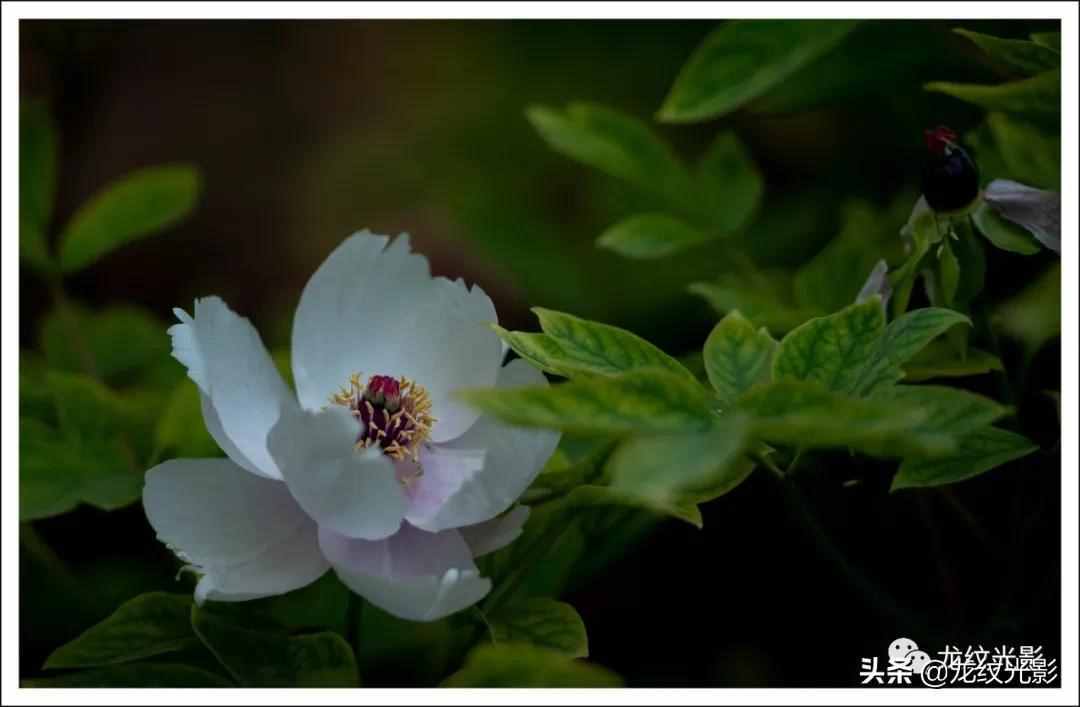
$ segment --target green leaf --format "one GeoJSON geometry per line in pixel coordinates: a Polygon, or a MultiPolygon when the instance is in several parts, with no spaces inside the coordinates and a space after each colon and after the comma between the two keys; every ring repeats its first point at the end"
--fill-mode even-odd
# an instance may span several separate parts
{"type": "Polygon", "coordinates": [[[583,485],[574,489],[562,499],[562,506],[572,508],[615,507],[647,511],[650,514],[669,517],[684,521],[699,529],[703,526],[703,521],[695,498],[679,498],[675,499],[653,495],[645,495],[634,490],[615,486],[583,485]]]}
{"type": "Polygon", "coordinates": [[[1004,370],[1003,365],[998,357],[981,349],[969,348],[963,356],[946,341],[940,340],[931,343],[902,366],[904,380],[908,382],[916,382],[938,378],[963,377],[1004,370]]]}
{"type": "Polygon", "coordinates": [[[935,303],[948,307],[954,307],[957,302],[957,293],[960,283],[960,264],[948,240],[941,244],[938,253],[938,275],[940,286],[940,303],[935,303]]]}
{"type": "Polygon", "coordinates": [[[337,577],[334,572],[326,572],[321,578],[301,588],[282,594],[243,603],[244,608],[289,630],[302,630],[323,629],[345,634],[346,627],[346,615],[351,592],[337,577]]]}
{"type": "Polygon", "coordinates": [[[778,344],[764,328],[757,329],[735,309],[716,325],[705,342],[703,354],[706,373],[722,404],[731,404],[736,398],[756,384],[767,380],[770,373],[770,362],[778,344]]]}
{"type": "Polygon", "coordinates": [[[642,121],[601,105],[586,103],[572,103],[563,111],[537,106],[527,109],[528,119],[544,140],[556,151],[617,178],[622,179],[647,192],[658,194],[679,203],[684,203],[692,182],[685,168],[667,145],[642,121]]]}
{"type": "Polygon", "coordinates": [[[73,272],[92,264],[108,253],[130,242],[156,233],[178,222],[195,206],[200,190],[199,174],[193,167],[182,165],[170,165],[139,170],[108,186],[81,206],[64,229],[60,245],[60,265],[65,272],[73,272]]]}
{"type": "Polygon", "coordinates": [[[1042,73],[1033,77],[996,85],[986,85],[945,82],[932,82],[925,85],[926,90],[946,94],[988,110],[1054,116],[1060,113],[1060,92],[1061,74],[1059,69],[1042,73]]]}
{"type": "Polygon", "coordinates": [[[241,685],[251,687],[356,687],[359,681],[352,649],[340,635],[330,632],[292,636],[262,627],[255,629],[248,623],[241,623],[206,608],[192,607],[191,624],[199,638],[229,672],[241,685]]]}
{"type": "Polygon", "coordinates": [[[622,434],[636,432],[682,432],[708,429],[715,423],[716,417],[710,396],[697,382],[664,370],[644,369],[609,377],[581,379],[553,386],[537,386],[508,389],[476,389],[459,391],[459,397],[480,410],[512,424],[589,432],[622,434]]]}
{"type": "Polygon", "coordinates": [[[522,497],[521,502],[527,505],[534,499],[566,494],[575,488],[595,481],[602,471],[602,464],[609,455],[615,443],[611,438],[605,437],[590,438],[591,445],[589,449],[578,457],[571,459],[563,448],[566,443],[575,439],[573,434],[564,434],[560,440],[560,446],[522,497]]]}
{"type": "Polygon", "coordinates": [[[776,270],[756,271],[749,269],[740,269],[740,271],[727,273],[714,282],[693,282],[688,288],[690,292],[704,298],[721,315],[737,310],[754,322],[763,325],[773,332],[783,332],[792,330],[808,320],[826,313],[818,308],[805,306],[795,301],[792,289],[792,276],[790,272],[776,270]]]}
{"type": "Polygon", "coordinates": [[[924,434],[921,428],[929,417],[928,412],[899,401],[855,398],[824,389],[817,382],[783,381],[768,384],[751,390],[739,402],[739,408],[752,416],[753,432],[766,442],[810,448],[848,447],[879,456],[904,456],[910,454],[941,454],[951,451],[954,443],[949,436],[935,432],[924,434]]]}
{"type": "Polygon", "coordinates": [[[954,310],[939,308],[924,308],[909,312],[890,323],[872,349],[869,357],[857,371],[853,390],[859,394],[865,395],[893,384],[903,378],[903,365],[937,337],[953,326],[963,323],[970,324],[970,320],[964,315],[954,310]]]}
{"type": "Polygon", "coordinates": [[[973,222],[979,231],[996,247],[1002,250],[1023,255],[1032,255],[1041,251],[1041,246],[1028,231],[1002,218],[984,202],[981,202],[972,215],[973,222]]]}
{"type": "MultiPolygon", "coordinates": [[[[1006,171],[1000,175],[1036,187],[1056,191],[1060,189],[1061,169],[1061,139],[1059,130],[1051,131],[1019,117],[995,111],[987,116],[987,124],[1006,171]]],[[[980,158],[980,168],[984,161],[980,158]]]]}
{"type": "Polygon", "coordinates": [[[728,414],[722,417],[710,432],[691,434],[652,435],[636,437],[621,444],[608,461],[607,472],[613,487],[668,503],[675,502],[707,491],[714,497],[731,490],[745,479],[748,472],[740,462],[750,443],[750,422],[745,416],[728,414]]]}
{"type": "Polygon", "coordinates": [[[52,270],[51,256],[48,251],[48,234],[55,198],[57,175],[58,136],[54,122],[45,105],[38,101],[26,101],[20,105],[19,128],[19,239],[20,257],[33,267],[43,271],[52,270]]]}
{"type": "MultiPolygon", "coordinates": [[[[881,215],[868,205],[857,202],[846,206],[843,230],[808,262],[802,265],[794,275],[794,292],[796,300],[803,305],[825,312],[834,312],[854,302],[863,283],[879,259],[885,257],[884,230],[880,227],[881,215]]],[[[888,234],[890,240],[896,239],[894,234],[888,234]]]]}
{"type": "Polygon", "coordinates": [[[789,380],[818,382],[827,389],[843,392],[853,392],[857,385],[859,372],[872,355],[884,328],[884,312],[880,297],[875,296],[861,304],[851,305],[834,314],[810,320],[787,334],[778,345],[772,367],[772,376],[775,381],[789,380]]]}
{"type": "Polygon", "coordinates": [[[1036,451],[1038,447],[1023,436],[993,427],[987,427],[970,433],[959,439],[957,448],[952,454],[937,458],[905,459],[892,482],[891,491],[909,488],[940,486],[968,479],[1036,451]]]}
{"type": "Polygon", "coordinates": [[[653,259],[677,253],[711,240],[715,235],[703,231],[675,217],[662,213],[647,213],[633,216],[610,227],[597,239],[597,245],[615,252],[627,258],[642,259],[653,259]]]}
{"type": "Polygon", "coordinates": [[[160,663],[138,663],[134,664],[116,665],[94,670],[81,671],[50,677],[27,680],[23,682],[23,687],[34,688],[198,688],[206,687],[225,688],[236,686],[225,678],[203,669],[182,664],[160,663]]]}
{"type": "Polygon", "coordinates": [[[65,305],[50,311],[43,320],[40,336],[41,347],[47,361],[52,368],[75,372],[92,372],[107,383],[121,385],[138,381],[143,373],[162,360],[168,358],[170,347],[165,325],[143,310],[128,306],[121,306],[95,312],[77,306],[65,305]]]}
{"type": "Polygon", "coordinates": [[[723,23],[704,40],[681,70],[659,112],[659,119],[666,122],[697,122],[721,116],[760,96],[802,67],[836,46],[856,25],[856,21],[840,20],[736,20],[723,23]]]}
{"type": "Polygon", "coordinates": [[[128,662],[186,649],[199,644],[190,626],[191,595],[179,595],[160,592],[154,592],[138,596],[123,604],[109,617],[92,627],[70,642],[56,649],[45,662],[46,669],[95,667],[128,662]]]}
{"type": "MultiPolygon", "coordinates": [[[[581,375],[613,375],[643,368],[659,368],[691,380],[694,376],[675,359],[644,339],[624,329],[537,307],[532,309],[537,316],[546,339],[514,332],[512,336],[502,336],[506,342],[523,356],[544,370],[569,377],[581,375]]],[[[497,333],[504,334],[504,330],[496,329],[497,333]]]]}
{"type": "Polygon", "coordinates": [[[1023,343],[1028,355],[1033,354],[1047,342],[1061,333],[1061,272],[1060,263],[1056,263],[1016,295],[998,305],[993,312],[993,323],[1008,336],[1023,343]]]}
{"type": "Polygon", "coordinates": [[[540,647],[524,644],[501,643],[479,645],[470,652],[462,669],[447,678],[442,685],[449,687],[619,687],[622,683],[618,676],[599,666],[567,657],[561,653],[540,647]]]}
{"type": "Polygon", "coordinates": [[[954,32],[972,41],[989,55],[1012,69],[1025,75],[1033,75],[1045,70],[1057,69],[1060,65],[1060,54],[1054,50],[1032,41],[999,38],[960,28],[956,28],[954,32]]]}
{"type": "MultiPolygon", "coordinates": [[[[424,687],[435,686],[450,673],[459,667],[470,644],[478,639],[476,610],[463,611],[437,621],[425,622],[408,621],[391,615],[368,602],[362,602],[357,630],[356,656],[360,673],[367,687],[424,687]]],[[[488,555],[481,559],[489,561],[494,555],[488,555]]],[[[526,529],[534,522],[532,515],[526,529]]],[[[518,544],[516,540],[507,549],[518,544]]]]}
{"type": "Polygon", "coordinates": [[[716,138],[699,163],[697,173],[700,190],[700,210],[706,218],[721,234],[731,234],[747,226],[761,204],[764,188],[763,177],[742,142],[734,132],[725,131],[716,138]]]}
{"type": "Polygon", "coordinates": [[[108,511],[127,505],[140,498],[143,484],[143,469],[137,465],[137,444],[146,435],[144,414],[130,403],[92,379],[80,375],[57,371],[47,371],[42,378],[25,382],[41,389],[32,393],[47,395],[48,401],[42,410],[48,419],[23,417],[20,421],[20,465],[19,469],[20,519],[26,521],[64,513],[83,501],[108,511]]]}
{"type": "Polygon", "coordinates": [[[499,609],[488,618],[491,630],[493,644],[498,645],[506,643],[523,643],[552,650],[572,658],[583,658],[588,656],[588,643],[585,625],[575,609],[568,604],[546,598],[532,598],[510,604],[499,609]]]}
{"type": "Polygon", "coordinates": [[[183,380],[172,391],[157,421],[154,434],[157,456],[168,454],[180,457],[219,457],[224,454],[207,430],[202,414],[200,393],[196,385],[189,380],[183,380]]]}
{"type": "Polygon", "coordinates": [[[961,436],[991,424],[1009,413],[1010,409],[988,398],[956,388],[925,385],[921,386],[901,385],[880,391],[873,397],[880,400],[893,401],[907,408],[918,409],[927,413],[927,418],[916,430],[929,434],[936,433],[961,436]]]}
{"type": "Polygon", "coordinates": [[[1032,41],[1040,45],[1048,48],[1060,53],[1061,45],[1061,32],[1046,32],[1044,33],[1034,33],[1030,35],[1032,41]]]}

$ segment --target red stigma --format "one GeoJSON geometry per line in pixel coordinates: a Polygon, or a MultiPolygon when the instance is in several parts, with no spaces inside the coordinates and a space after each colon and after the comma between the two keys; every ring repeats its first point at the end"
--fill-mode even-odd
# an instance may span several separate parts
{"type": "Polygon", "coordinates": [[[935,128],[924,130],[924,136],[927,148],[929,152],[935,155],[943,155],[947,146],[955,144],[957,140],[957,133],[948,127],[943,126],[939,126],[935,128]]]}
{"type": "Polygon", "coordinates": [[[380,375],[370,377],[364,396],[367,399],[379,405],[383,405],[392,412],[396,411],[400,405],[401,393],[399,381],[393,377],[380,375]]]}

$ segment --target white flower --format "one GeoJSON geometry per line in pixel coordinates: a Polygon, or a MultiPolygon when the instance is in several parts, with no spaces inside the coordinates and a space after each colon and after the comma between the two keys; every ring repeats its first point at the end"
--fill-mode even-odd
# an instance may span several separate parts
{"type": "Polygon", "coordinates": [[[205,425],[229,459],[173,459],[148,471],[143,499],[148,518],[161,540],[202,576],[195,591],[196,600],[240,601],[288,592],[311,583],[332,567],[343,582],[372,603],[397,616],[415,620],[434,620],[474,604],[490,590],[491,580],[480,576],[473,559],[506,545],[518,536],[529,511],[520,505],[507,513],[559,442],[555,432],[510,427],[477,413],[453,399],[455,388],[545,384],[541,374],[520,359],[501,367],[505,348],[488,324],[497,321],[493,304],[481,288],[430,276],[427,259],[410,251],[407,235],[393,240],[363,232],[344,241],[319,268],[305,287],[294,319],[291,356],[297,395],[284,383],[253,326],[214,296],[195,301],[194,315],[175,309],[180,322],[170,329],[174,354],[200,389],[205,425]]]}

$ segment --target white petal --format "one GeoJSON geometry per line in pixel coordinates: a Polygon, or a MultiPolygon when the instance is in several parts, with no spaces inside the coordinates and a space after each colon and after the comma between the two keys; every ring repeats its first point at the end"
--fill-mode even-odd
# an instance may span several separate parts
{"type": "Polygon", "coordinates": [[[1061,201],[1059,193],[1037,189],[1011,180],[998,179],[990,182],[984,193],[984,200],[1002,217],[1025,228],[1045,246],[1056,253],[1060,254],[1060,240],[1061,228],[1060,223],[1061,201]]]}
{"type": "MultiPolygon", "coordinates": [[[[433,447],[426,446],[421,450],[419,461],[422,472],[417,475],[406,472],[403,476],[413,476],[406,486],[406,494],[408,498],[408,508],[405,518],[419,528],[426,528],[449,499],[461,490],[463,485],[484,468],[485,450],[460,450],[440,448],[436,451],[433,447]]],[[[404,462],[411,467],[412,462],[404,462]]]]}
{"type": "Polygon", "coordinates": [[[519,505],[506,514],[480,524],[460,528],[459,531],[469,546],[474,557],[479,557],[498,550],[516,540],[521,534],[525,523],[529,515],[528,507],[519,505]]]}
{"type": "Polygon", "coordinates": [[[179,309],[174,310],[180,322],[169,329],[173,344],[173,355],[187,367],[189,376],[198,386],[203,396],[204,420],[212,436],[236,463],[254,473],[279,480],[281,475],[267,449],[267,433],[276,421],[281,404],[295,400],[281,377],[255,329],[248,320],[237,315],[218,296],[195,300],[194,317],[179,309]]]}
{"type": "Polygon", "coordinates": [[[302,410],[297,407],[284,408],[280,419],[270,432],[270,448],[290,491],[302,508],[323,526],[348,537],[376,540],[388,537],[399,529],[406,507],[405,495],[389,459],[377,449],[355,450],[354,445],[361,425],[345,407],[332,406],[318,412],[302,410]]]}
{"type": "Polygon", "coordinates": [[[319,531],[320,546],[341,580],[354,591],[383,610],[404,619],[419,621],[433,621],[470,606],[485,596],[492,586],[490,580],[480,577],[467,545],[456,530],[430,534],[406,524],[394,536],[377,542],[349,539],[325,529],[319,531]]]}
{"type": "MultiPolygon", "coordinates": [[[[511,506],[534,479],[556,448],[560,435],[556,431],[510,426],[486,415],[459,438],[445,445],[433,445],[431,452],[434,456],[445,450],[456,453],[462,450],[485,450],[484,467],[465,481],[436,514],[424,520],[419,526],[431,531],[476,524],[491,519],[511,506]]],[[[547,381],[542,374],[522,359],[514,359],[500,371],[498,386],[507,388],[531,385],[546,385],[547,381]]]]}
{"type": "Polygon", "coordinates": [[[475,412],[453,399],[450,392],[456,387],[487,387],[494,384],[502,354],[502,343],[488,325],[497,320],[492,302],[480,288],[467,289],[462,282],[430,277],[426,258],[410,252],[407,236],[401,236],[387,246],[387,238],[364,231],[347,239],[323,263],[305,287],[294,319],[292,360],[300,403],[311,410],[320,407],[355,373],[409,377],[428,391],[437,421],[432,432],[433,441],[449,440],[461,434],[478,418],[475,412]]]}
{"type": "Polygon", "coordinates": [[[319,550],[316,525],[299,507],[282,482],[262,478],[248,473],[228,459],[184,459],[165,462],[147,472],[143,501],[148,520],[161,540],[204,575],[196,591],[196,599],[241,600],[284,593],[305,586],[322,575],[329,566],[319,550]]]}

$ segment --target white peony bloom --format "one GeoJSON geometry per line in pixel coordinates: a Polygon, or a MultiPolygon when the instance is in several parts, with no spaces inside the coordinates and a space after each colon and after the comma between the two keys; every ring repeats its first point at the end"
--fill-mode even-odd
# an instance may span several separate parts
{"type": "Polygon", "coordinates": [[[479,415],[453,398],[455,388],[545,384],[544,376],[520,359],[503,366],[504,347],[489,325],[497,319],[492,302],[480,288],[431,276],[426,258],[411,252],[407,235],[393,240],[363,232],[349,238],[330,255],[305,286],[293,323],[292,358],[296,395],[285,385],[254,327],[215,296],[196,300],[193,315],[175,309],[180,322],[170,328],[174,354],[200,389],[205,425],[229,459],[174,459],[147,471],[143,500],[148,518],[161,540],[202,576],[195,591],[195,600],[240,601],[284,593],[305,586],[332,567],[346,586],[396,617],[433,621],[474,604],[490,590],[491,581],[480,576],[473,559],[515,540],[529,512],[523,507],[511,508],[557,446],[557,432],[516,428],[479,415]]]}

